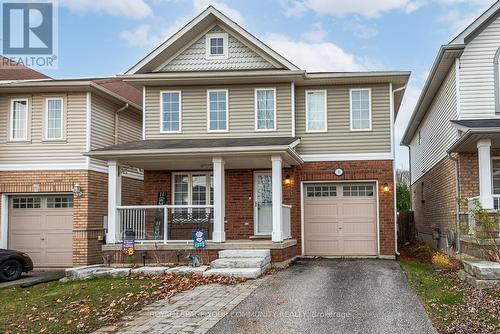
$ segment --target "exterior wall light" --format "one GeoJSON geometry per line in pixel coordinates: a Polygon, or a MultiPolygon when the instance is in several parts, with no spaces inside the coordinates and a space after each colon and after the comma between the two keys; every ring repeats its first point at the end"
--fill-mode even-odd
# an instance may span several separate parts
{"type": "Polygon", "coordinates": [[[80,185],[78,183],[76,184],[75,184],[72,190],[75,196],[76,197],[78,198],[83,196],[83,192],[80,185]]]}
{"type": "Polygon", "coordinates": [[[389,192],[390,188],[389,190],[389,186],[387,182],[386,181],[383,185],[383,189],[382,187],[383,192],[389,192]]]}
{"type": "Polygon", "coordinates": [[[288,173],[285,177],[284,182],[285,185],[290,185],[291,183],[291,178],[289,174],[288,173]]]}

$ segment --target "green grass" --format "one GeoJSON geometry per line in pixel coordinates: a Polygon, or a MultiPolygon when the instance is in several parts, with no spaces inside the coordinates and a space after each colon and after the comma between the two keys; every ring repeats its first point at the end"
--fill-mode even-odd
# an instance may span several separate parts
{"type": "Polygon", "coordinates": [[[118,318],[126,312],[141,308],[146,300],[156,299],[155,288],[151,286],[153,279],[102,278],[89,280],[63,283],[53,282],[37,285],[30,288],[8,287],[0,289],[0,333],[31,333],[35,332],[56,333],[88,333],[105,325],[107,321],[118,318]]]}
{"type": "Polygon", "coordinates": [[[424,264],[401,260],[400,263],[404,270],[406,271],[407,277],[419,296],[426,301],[431,303],[435,303],[439,305],[454,305],[462,302],[464,297],[463,293],[452,279],[437,274],[430,268],[424,264]]]}

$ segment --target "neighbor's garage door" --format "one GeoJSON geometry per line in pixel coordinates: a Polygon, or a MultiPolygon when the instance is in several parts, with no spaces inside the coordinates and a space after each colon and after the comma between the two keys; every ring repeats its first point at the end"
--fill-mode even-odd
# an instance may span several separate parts
{"type": "Polygon", "coordinates": [[[56,195],[52,196],[12,196],[10,199],[9,222],[9,248],[25,252],[30,255],[36,267],[64,267],[72,265],[72,231],[73,209],[73,197],[70,195],[56,195]]]}
{"type": "Polygon", "coordinates": [[[305,255],[332,256],[350,256],[377,255],[377,217],[375,184],[345,184],[331,183],[329,184],[305,184],[305,191],[304,202],[305,255]]]}

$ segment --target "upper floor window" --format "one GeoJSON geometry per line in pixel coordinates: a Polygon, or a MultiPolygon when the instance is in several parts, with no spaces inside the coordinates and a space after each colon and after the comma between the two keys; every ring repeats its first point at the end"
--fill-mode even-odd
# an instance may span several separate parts
{"type": "Polygon", "coordinates": [[[181,91],[166,91],[161,93],[161,132],[174,133],[181,131],[181,91]]]}
{"type": "Polygon", "coordinates": [[[228,90],[207,90],[208,114],[208,131],[219,132],[224,132],[228,131],[228,90]]]}
{"type": "Polygon", "coordinates": [[[256,120],[256,131],[271,130],[276,130],[276,91],[273,87],[269,89],[255,89],[255,98],[256,120]]]}
{"type": "Polygon", "coordinates": [[[63,120],[64,116],[63,105],[63,98],[46,98],[46,127],[45,137],[50,140],[57,139],[63,139],[63,120]]]}
{"type": "Polygon", "coordinates": [[[226,58],[228,55],[228,33],[211,33],[206,35],[206,58],[226,58]]]}
{"type": "Polygon", "coordinates": [[[418,134],[418,145],[421,145],[422,143],[422,139],[421,132],[419,129],[418,134]]]}
{"type": "Polygon", "coordinates": [[[28,99],[12,99],[11,102],[10,128],[10,140],[28,140],[28,99]]]}
{"type": "Polygon", "coordinates": [[[371,89],[350,89],[350,103],[351,125],[351,131],[367,131],[371,130],[371,89]]]}
{"type": "Polygon", "coordinates": [[[496,84],[495,91],[495,114],[496,116],[500,115],[500,47],[496,52],[494,60],[494,68],[495,74],[494,72],[495,80],[495,86],[496,84]]]}
{"type": "Polygon", "coordinates": [[[306,132],[327,132],[327,94],[326,90],[315,90],[313,91],[306,91],[306,132]]]}

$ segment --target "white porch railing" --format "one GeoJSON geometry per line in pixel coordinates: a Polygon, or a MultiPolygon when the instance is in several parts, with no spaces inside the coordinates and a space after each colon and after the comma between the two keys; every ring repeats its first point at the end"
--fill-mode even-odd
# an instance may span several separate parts
{"type": "Polygon", "coordinates": [[[213,205],[147,205],[143,206],[117,206],[118,220],[117,236],[115,240],[122,241],[125,231],[129,233],[133,232],[137,242],[161,242],[166,243],[170,241],[192,241],[192,233],[194,229],[201,228],[205,229],[206,236],[206,240],[211,240],[213,231],[213,205]]]}
{"type": "Polygon", "coordinates": [[[283,237],[285,240],[291,238],[291,206],[289,205],[284,205],[283,203],[282,208],[282,213],[283,233],[283,237]]]}

